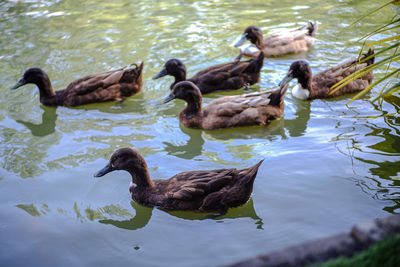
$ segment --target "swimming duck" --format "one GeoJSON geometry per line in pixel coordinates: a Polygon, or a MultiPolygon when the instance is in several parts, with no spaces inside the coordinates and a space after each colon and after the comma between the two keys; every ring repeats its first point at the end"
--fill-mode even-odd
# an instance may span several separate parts
{"type": "Polygon", "coordinates": [[[234,45],[236,47],[243,45],[246,40],[249,40],[252,44],[241,49],[241,54],[251,57],[258,56],[261,50],[263,51],[265,57],[275,57],[290,54],[305,52],[309,50],[312,45],[313,47],[315,40],[315,35],[317,31],[317,22],[310,22],[306,25],[296,29],[267,36],[263,39],[262,30],[256,26],[250,26],[245,29],[244,33],[234,45]]]}
{"type": "Polygon", "coordinates": [[[117,170],[125,170],[131,174],[132,180],[129,189],[133,200],[138,203],[145,206],[156,206],[170,210],[186,210],[209,211],[225,211],[229,208],[239,206],[247,202],[252,191],[254,181],[259,167],[263,160],[251,167],[243,170],[238,170],[234,168],[213,170],[193,171],[179,173],[167,180],[151,180],[145,160],[137,151],[129,148],[122,148],[113,153],[109,162],[102,170],[95,174],[95,177],[100,177],[110,172],[117,170]]]}
{"type": "Polygon", "coordinates": [[[278,90],[251,93],[242,95],[221,97],[214,100],[202,108],[202,96],[198,87],[193,83],[189,81],[184,81],[176,84],[169,95],[164,99],[164,103],[168,102],[176,98],[181,99],[187,102],[187,106],[184,110],[180,112],[179,117],[180,122],[185,126],[189,128],[209,129],[215,129],[239,126],[262,125],[268,124],[271,120],[279,118],[283,115],[284,107],[284,98],[288,85],[281,86],[278,90]]]}
{"type": "Polygon", "coordinates": [[[121,101],[130,96],[139,92],[142,86],[142,77],[143,61],[139,67],[135,64],[136,68],[122,68],[98,74],[90,75],[84,77],[76,80],[69,84],[65,89],[54,92],[48,75],[41,68],[30,68],[26,70],[23,76],[11,89],[16,89],[26,84],[31,83],[35,84],[39,89],[40,97],[40,101],[43,105],[50,106],[76,106],[91,103],[116,100],[121,101]]]}
{"type": "Polygon", "coordinates": [[[284,85],[294,78],[297,78],[298,84],[293,89],[292,93],[294,97],[305,100],[307,99],[324,98],[335,97],[340,95],[362,91],[370,85],[373,79],[373,75],[372,71],[354,81],[351,82],[334,93],[329,95],[330,89],[333,85],[342,80],[349,75],[374,63],[374,56],[362,63],[358,64],[359,61],[374,54],[374,51],[370,49],[361,59],[355,58],[323,71],[313,76],[309,63],[303,60],[299,60],[292,63],[286,76],[280,83],[280,85],[284,85]]]}
{"type": "MultiPolygon", "coordinates": [[[[195,83],[203,95],[209,93],[216,91],[229,90],[234,90],[249,86],[259,82],[260,76],[260,71],[263,65],[264,58],[261,54],[258,58],[245,61],[236,60],[232,62],[209,67],[199,72],[191,78],[187,80],[195,83]]],[[[171,90],[175,84],[186,79],[186,66],[178,59],[170,59],[165,64],[161,71],[152,78],[157,79],[166,75],[172,75],[176,80],[170,85],[171,90]]]]}

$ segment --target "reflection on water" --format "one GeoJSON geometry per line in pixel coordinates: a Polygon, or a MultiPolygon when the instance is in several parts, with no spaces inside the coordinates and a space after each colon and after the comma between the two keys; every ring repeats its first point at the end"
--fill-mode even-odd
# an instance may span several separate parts
{"type": "MultiPolygon", "coordinates": [[[[388,98],[381,104],[371,105],[368,100],[376,95],[376,91],[346,107],[347,97],[325,100],[302,101],[292,98],[291,89],[285,97],[285,116],[265,127],[242,127],[212,131],[187,129],[179,125],[178,114],[186,105],[182,100],[162,105],[161,101],[169,92],[170,78],[155,81],[151,79],[169,58],[178,58],[185,62],[189,76],[212,65],[231,61],[239,51],[230,45],[247,25],[259,25],[266,34],[283,29],[294,28],[311,19],[321,21],[315,45],[308,53],[266,59],[261,74],[261,82],[247,89],[205,95],[203,101],[204,106],[217,97],[248,93],[274,88],[286,73],[291,62],[298,59],[308,60],[315,73],[355,56],[359,47],[352,41],[375,29],[393,15],[392,10],[381,10],[350,30],[346,28],[356,17],[366,13],[365,1],[305,1],[300,8],[293,6],[293,1],[270,0],[222,1],[135,1],[121,0],[109,1],[87,0],[52,1],[32,0],[28,1],[0,1],[0,126],[0,222],[0,234],[7,243],[0,255],[16,262],[23,253],[30,261],[6,266],[40,265],[42,251],[59,250],[67,253],[46,253],[45,258],[53,261],[56,266],[76,261],[89,266],[114,258],[114,264],[123,266],[135,262],[156,266],[160,257],[166,265],[223,265],[249,257],[263,249],[271,249],[320,235],[328,235],[339,228],[346,229],[355,222],[390,213],[400,213],[399,182],[400,141],[399,97],[388,98]],[[122,147],[134,147],[145,157],[153,177],[169,177],[181,171],[230,167],[245,168],[263,158],[267,161],[260,167],[253,196],[257,210],[256,214],[252,198],[243,206],[230,210],[222,216],[192,212],[174,212],[148,208],[119,199],[126,196],[126,174],[110,174],[111,179],[98,183],[92,181],[92,173],[99,169],[115,150],[122,147]],[[10,88],[28,67],[41,67],[48,73],[55,89],[61,89],[78,77],[144,61],[143,91],[119,103],[112,102],[72,108],[62,107],[50,108],[40,105],[38,90],[32,84],[10,93],[10,88]],[[141,250],[125,254],[126,244],[132,245],[132,238],[141,250]],[[165,251],[171,245],[171,237],[186,246],[165,251]],[[92,242],[97,237],[110,241],[109,250],[101,242],[92,242]],[[325,210],[331,210],[334,217],[326,216],[325,210]],[[182,255],[189,258],[175,260],[182,255]],[[75,242],[72,247],[66,240],[75,242]],[[51,225],[57,225],[53,233],[51,225]]],[[[379,7],[379,1],[368,1],[369,7],[373,9],[379,7]]],[[[377,70],[374,74],[377,80],[385,74],[377,70]]]]}
{"type": "Polygon", "coordinates": [[[356,112],[357,116],[352,124],[351,131],[342,135],[338,136],[337,141],[344,140],[346,145],[344,148],[339,142],[336,147],[343,154],[349,156],[352,163],[353,173],[360,178],[354,179],[357,185],[366,193],[379,200],[390,200],[394,202],[394,206],[388,206],[383,209],[391,213],[400,213],[400,115],[400,97],[392,96],[385,99],[383,105],[376,104],[372,104],[375,110],[381,112],[386,124],[382,126],[368,121],[368,118],[362,118],[356,112]],[[364,169],[359,167],[361,162],[364,166],[368,166],[368,173],[364,169]],[[367,134],[358,134],[362,128],[364,133],[367,129],[367,134]]]}
{"type": "Polygon", "coordinates": [[[200,130],[185,128],[184,126],[180,125],[181,132],[188,136],[189,136],[189,140],[185,142],[181,137],[177,140],[173,140],[176,144],[169,142],[163,142],[165,149],[169,155],[172,155],[180,158],[187,159],[192,159],[197,156],[201,155],[204,142],[202,135],[202,131],[200,130]]]}
{"type": "Polygon", "coordinates": [[[217,221],[222,222],[226,219],[245,218],[250,218],[254,220],[257,229],[263,229],[263,222],[261,218],[256,214],[254,207],[253,199],[251,197],[248,202],[241,206],[235,208],[231,208],[224,214],[203,213],[188,211],[170,211],[164,210],[169,214],[183,219],[190,220],[199,220],[212,219],[217,221]]]}
{"type": "Polygon", "coordinates": [[[30,122],[19,120],[15,120],[18,122],[24,125],[31,131],[32,135],[39,137],[43,137],[51,134],[55,131],[56,121],[57,119],[56,108],[52,107],[40,106],[44,111],[42,115],[42,122],[39,124],[35,124],[30,122]]]}
{"type": "MultiPolygon", "coordinates": [[[[89,206],[85,208],[83,213],[79,208],[76,201],[73,206],[73,211],[80,222],[84,222],[86,220],[93,221],[97,221],[103,224],[112,225],[116,227],[128,230],[136,230],[145,227],[151,219],[153,208],[140,205],[131,200],[131,205],[135,212],[135,215],[126,209],[119,205],[112,204],[99,208],[94,209],[89,206]],[[128,218],[124,220],[115,219],[115,217],[120,218],[128,218]]],[[[187,220],[203,220],[211,218],[220,222],[224,222],[224,219],[247,218],[253,219],[258,229],[263,229],[263,221],[256,213],[254,207],[253,199],[251,197],[247,203],[239,207],[229,209],[226,213],[222,215],[216,214],[214,217],[212,213],[203,213],[191,211],[172,211],[164,210],[166,213],[179,218],[187,220]]],[[[45,215],[51,211],[47,204],[42,204],[38,209],[34,203],[30,204],[18,204],[17,207],[23,210],[32,216],[38,216],[45,215]]],[[[69,212],[57,207],[57,212],[61,214],[65,214],[69,212]]]]}
{"type": "Polygon", "coordinates": [[[136,230],[145,227],[148,223],[149,222],[152,215],[153,208],[140,205],[132,201],[131,204],[136,213],[134,217],[132,214],[128,217],[132,217],[131,219],[127,220],[104,219],[99,220],[100,223],[105,224],[109,224],[117,227],[120,228],[128,230],[136,230]]]}

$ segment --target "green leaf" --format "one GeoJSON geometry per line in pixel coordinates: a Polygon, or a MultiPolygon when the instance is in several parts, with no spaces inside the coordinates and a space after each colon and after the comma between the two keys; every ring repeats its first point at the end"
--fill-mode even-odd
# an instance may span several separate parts
{"type": "Polygon", "coordinates": [[[394,71],[380,79],[372,84],[371,85],[360,92],[350,100],[347,104],[347,105],[349,104],[358,98],[362,96],[372,89],[374,87],[382,82],[386,80],[392,76],[396,73],[400,71],[400,69],[398,69],[394,71]]]}

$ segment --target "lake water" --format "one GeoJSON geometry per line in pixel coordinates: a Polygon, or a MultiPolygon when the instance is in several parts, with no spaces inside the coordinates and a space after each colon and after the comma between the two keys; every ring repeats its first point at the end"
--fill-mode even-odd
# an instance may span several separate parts
{"type": "MultiPolygon", "coordinates": [[[[237,56],[237,49],[230,45],[248,25],[257,24],[265,33],[299,26],[309,20],[319,20],[318,40],[310,53],[265,59],[261,82],[248,89],[205,95],[204,104],[219,96],[240,94],[274,88],[285,74],[291,62],[297,59],[309,60],[315,73],[355,56],[360,46],[354,43],[357,39],[395,15],[389,7],[351,28],[346,27],[362,15],[387,1],[324,1],[306,0],[296,4],[289,0],[257,1],[96,1],[39,1],[0,1],[0,159],[0,263],[6,266],[221,266],[290,245],[348,230],[355,223],[400,212],[400,97],[393,96],[380,103],[372,104],[368,101],[378,94],[381,87],[346,107],[349,96],[328,100],[301,101],[294,99],[290,93],[285,98],[285,116],[266,127],[247,127],[210,131],[188,129],[179,125],[178,114],[186,104],[178,99],[162,106],[161,101],[168,93],[172,78],[151,79],[169,58],[180,58],[187,66],[189,77],[207,66],[230,61],[237,56]],[[166,178],[183,171],[229,167],[246,168],[265,158],[258,174],[250,201],[242,207],[229,210],[226,215],[212,219],[203,214],[192,212],[171,212],[143,207],[132,202],[128,190],[130,176],[125,172],[113,172],[100,179],[93,178],[93,174],[104,166],[113,152],[120,147],[134,147],[146,158],[152,178],[166,178]],[[37,87],[29,85],[14,91],[9,90],[28,67],[41,67],[49,74],[54,88],[60,89],[76,78],[141,61],[145,62],[143,91],[120,104],[112,102],[88,105],[76,108],[46,107],[40,104],[37,87]]],[[[383,76],[383,70],[375,74],[378,78],[383,76]]]]}

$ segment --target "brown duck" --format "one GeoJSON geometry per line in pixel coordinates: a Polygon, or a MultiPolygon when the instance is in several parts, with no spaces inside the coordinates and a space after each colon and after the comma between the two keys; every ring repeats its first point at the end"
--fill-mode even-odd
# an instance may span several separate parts
{"type": "Polygon", "coordinates": [[[287,90],[287,85],[281,86],[278,90],[259,92],[234,96],[227,96],[215,99],[207,105],[202,108],[202,96],[198,87],[193,83],[189,81],[184,81],[176,84],[169,95],[165,98],[164,103],[168,102],[176,98],[181,99],[187,102],[187,106],[184,110],[180,112],[179,117],[180,122],[185,126],[190,128],[213,129],[225,128],[239,126],[264,125],[268,124],[269,122],[282,116],[284,111],[284,97],[287,90]]]}
{"type": "MultiPolygon", "coordinates": [[[[203,95],[215,91],[234,90],[250,86],[260,81],[260,71],[263,65],[264,57],[261,55],[254,59],[243,61],[237,60],[229,63],[212,66],[199,72],[188,80],[197,85],[203,95]]],[[[165,64],[161,71],[152,78],[155,79],[168,75],[173,76],[176,80],[170,85],[171,90],[178,82],[186,80],[186,66],[178,59],[170,59],[165,64]]]]}
{"type": "Polygon", "coordinates": [[[250,168],[239,170],[233,168],[229,169],[194,171],[179,173],[167,180],[151,180],[145,160],[138,152],[129,148],[122,148],[113,153],[108,164],[94,176],[99,177],[115,170],[125,170],[131,174],[132,181],[129,189],[133,200],[138,203],[145,206],[155,206],[170,210],[222,211],[226,211],[228,208],[243,205],[248,201],[253,188],[253,184],[259,167],[263,160],[250,168]]]}
{"type": "Polygon", "coordinates": [[[245,29],[244,33],[236,43],[234,46],[237,47],[243,45],[246,40],[249,40],[252,44],[241,49],[241,54],[251,57],[258,56],[261,50],[263,51],[265,57],[273,57],[282,56],[282,55],[299,53],[308,51],[315,41],[315,35],[317,31],[317,23],[309,21],[309,24],[293,30],[279,33],[268,36],[263,39],[262,30],[256,26],[250,26],[245,29]]]}
{"type": "MultiPolygon", "coordinates": [[[[353,93],[361,91],[369,86],[373,79],[373,75],[372,71],[357,79],[351,82],[334,93],[329,95],[330,89],[333,85],[342,80],[349,75],[374,63],[374,56],[361,63],[357,63],[361,60],[357,58],[347,61],[331,68],[323,71],[313,76],[309,63],[303,60],[299,60],[292,63],[286,76],[280,83],[280,85],[284,85],[294,78],[297,78],[298,84],[293,88],[292,93],[294,97],[305,100],[306,99],[325,98],[334,97],[349,93],[353,93]]],[[[367,57],[374,55],[374,51],[370,49],[361,59],[362,60],[367,57]]]]}
{"type": "Polygon", "coordinates": [[[35,84],[39,89],[40,97],[40,101],[43,105],[50,106],[77,106],[92,103],[116,100],[121,101],[130,96],[139,92],[142,86],[142,77],[143,61],[141,65],[134,68],[122,68],[98,74],[90,75],[84,77],[76,80],[69,84],[65,89],[54,92],[48,75],[41,68],[30,68],[26,70],[23,76],[11,89],[16,89],[26,84],[31,83],[35,84]]]}

